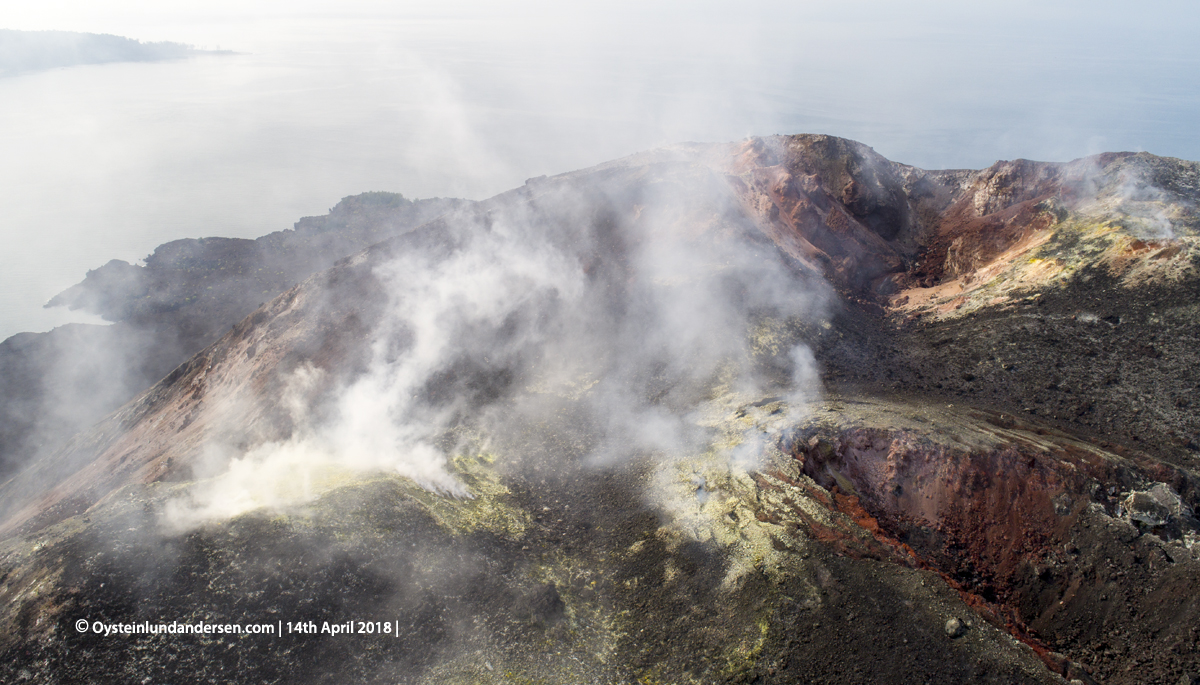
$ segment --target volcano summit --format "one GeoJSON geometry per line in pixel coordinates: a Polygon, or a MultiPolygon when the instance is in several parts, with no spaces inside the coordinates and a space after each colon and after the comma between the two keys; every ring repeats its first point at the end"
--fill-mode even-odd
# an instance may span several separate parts
{"type": "Polygon", "coordinates": [[[1181,683],[1200,679],[1199,419],[1193,403],[1200,386],[1200,164],[1141,153],[1110,153],[1066,163],[1000,162],[984,170],[928,171],[892,162],[855,141],[807,135],[665,148],[559,176],[538,178],[486,201],[408,200],[380,192],[345,199],[328,215],[256,241],[182,241],[161,247],[143,268],[113,261],[55,300],[117,320],[115,326],[12,338],[0,348],[0,381],[10,388],[2,427],[10,478],[0,486],[0,668],[7,682],[143,681],[492,683],[1019,682],[1181,683]],[[78,360],[100,340],[156,353],[120,356],[120,386],[78,412],[51,411],[91,376],[29,373],[78,360]],[[274,625],[275,633],[96,632],[92,625],[274,625]]]}

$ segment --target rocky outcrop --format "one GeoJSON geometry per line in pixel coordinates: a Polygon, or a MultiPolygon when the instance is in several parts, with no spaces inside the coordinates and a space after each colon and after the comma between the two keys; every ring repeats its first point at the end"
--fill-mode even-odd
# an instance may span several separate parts
{"type": "Polygon", "coordinates": [[[1191,635],[1200,607],[1192,593],[1177,596],[1170,611],[1161,610],[1162,598],[1200,581],[1200,525],[1188,503],[1198,501],[1195,473],[1165,465],[1141,453],[1123,457],[1042,425],[1006,415],[944,407],[856,402],[787,437],[785,444],[804,474],[831,493],[826,506],[859,519],[882,545],[858,550],[883,549],[895,563],[935,570],[988,620],[1034,647],[1053,671],[1103,682],[1140,682],[1190,670],[1200,656],[1191,645],[1191,635]],[[1122,657],[1093,649],[1100,642],[1120,644],[1118,652],[1147,652],[1147,665],[1130,674],[1122,657]],[[1159,641],[1172,644],[1172,649],[1158,650],[1159,641]],[[1063,652],[1084,663],[1063,660],[1063,652]]]}

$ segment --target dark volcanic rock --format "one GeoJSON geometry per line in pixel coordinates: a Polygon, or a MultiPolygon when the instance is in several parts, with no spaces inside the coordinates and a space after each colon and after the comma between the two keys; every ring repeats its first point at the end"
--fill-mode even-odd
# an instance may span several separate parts
{"type": "Polygon", "coordinates": [[[315,272],[329,268],[338,260],[386,238],[410,230],[468,202],[459,200],[441,199],[410,201],[395,193],[374,192],[343,198],[326,216],[301,218],[293,230],[279,231],[253,240],[222,238],[184,239],[163,244],[145,259],[145,266],[135,266],[116,260],[88,273],[84,281],[54,297],[46,307],[62,306],[94,312],[111,321],[126,321],[140,325],[170,325],[207,344],[260,305],[315,272]]]}

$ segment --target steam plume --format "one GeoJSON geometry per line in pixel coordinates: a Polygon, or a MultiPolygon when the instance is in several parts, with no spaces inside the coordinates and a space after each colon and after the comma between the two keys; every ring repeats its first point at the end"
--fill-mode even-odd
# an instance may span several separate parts
{"type": "Polygon", "coordinates": [[[312,397],[312,371],[302,367],[292,384],[298,391],[285,400],[297,426],[289,440],[259,446],[234,459],[229,470],[174,513],[179,521],[238,513],[214,502],[242,503],[233,508],[285,504],[316,492],[309,484],[282,486],[278,479],[312,478],[312,473],[394,471],[434,490],[459,497],[471,495],[447,467],[447,457],[465,450],[496,450],[512,461],[561,459],[602,467],[645,454],[669,459],[701,450],[710,436],[692,415],[699,405],[721,394],[760,396],[769,389],[797,401],[815,392],[814,359],[806,347],[788,343],[763,352],[751,340],[765,321],[786,322],[818,314],[827,300],[822,286],[785,258],[741,211],[724,181],[707,169],[692,167],[681,182],[665,181],[653,164],[544,181],[493,199],[481,211],[463,213],[425,229],[435,236],[373,270],[387,297],[386,313],[373,333],[366,371],[322,397],[312,397]],[[526,447],[570,435],[573,448],[555,454],[526,447]]]}

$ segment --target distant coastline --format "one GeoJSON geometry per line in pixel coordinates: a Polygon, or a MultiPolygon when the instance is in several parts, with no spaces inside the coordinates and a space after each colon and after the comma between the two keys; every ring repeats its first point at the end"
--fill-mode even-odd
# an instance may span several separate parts
{"type": "Polygon", "coordinates": [[[59,31],[28,31],[0,29],[0,77],[11,76],[79,65],[127,62],[152,62],[179,59],[202,54],[236,54],[228,50],[202,50],[190,45],[173,42],[144,42],[116,35],[59,31]]]}

